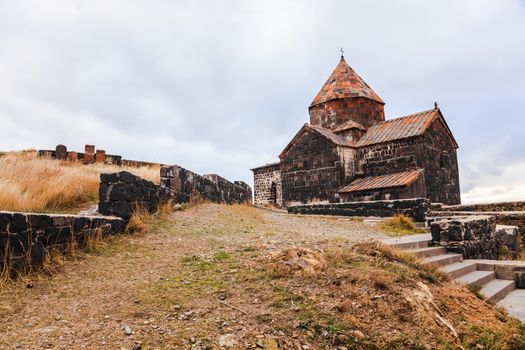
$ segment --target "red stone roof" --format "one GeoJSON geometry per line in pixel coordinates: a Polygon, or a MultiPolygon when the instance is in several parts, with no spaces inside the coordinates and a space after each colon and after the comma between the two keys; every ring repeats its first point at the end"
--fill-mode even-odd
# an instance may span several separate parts
{"type": "Polygon", "coordinates": [[[339,190],[339,193],[346,193],[369,190],[409,186],[416,181],[423,172],[423,169],[414,169],[416,170],[377,176],[373,176],[355,180],[353,182],[339,190]]]}
{"type": "Polygon", "coordinates": [[[350,120],[340,125],[333,129],[334,132],[336,132],[354,128],[356,128],[363,131],[367,131],[365,130],[367,129],[360,124],[354,121],[350,120]]]}
{"type": "Polygon", "coordinates": [[[350,147],[354,147],[355,145],[354,143],[328,129],[313,125],[309,124],[304,124],[302,128],[299,131],[288,144],[278,157],[281,158],[291,147],[302,134],[306,131],[311,131],[316,133],[320,135],[325,138],[333,144],[337,146],[350,147]]]}
{"type": "Polygon", "coordinates": [[[366,132],[357,143],[356,146],[360,147],[391,141],[422,135],[431,124],[439,117],[456,146],[457,144],[444,119],[438,107],[433,109],[421,112],[402,117],[389,120],[373,125],[366,132]]]}
{"type": "Polygon", "coordinates": [[[337,99],[356,97],[364,97],[384,104],[383,100],[373,91],[370,87],[346,62],[342,56],[341,60],[310,105],[309,107],[332,100],[337,99]]]}

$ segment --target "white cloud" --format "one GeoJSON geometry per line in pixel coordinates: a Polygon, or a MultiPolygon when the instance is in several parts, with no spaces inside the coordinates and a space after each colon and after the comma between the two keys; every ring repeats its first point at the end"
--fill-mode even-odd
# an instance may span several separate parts
{"type": "MultiPolygon", "coordinates": [[[[525,26],[525,4],[518,0],[400,1],[375,0],[366,2],[346,1],[170,1],[78,1],[54,0],[43,2],[22,0],[14,2],[0,2],[0,125],[3,130],[0,149],[32,147],[49,148],[61,142],[80,150],[85,143],[92,143],[125,157],[181,164],[199,172],[216,172],[232,179],[251,180],[250,167],[273,161],[302,124],[308,120],[307,106],[337,62],[339,47],[344,46],[348,61],[385,100],[388,115],[396,116],[429,108],[437,99],[460,145],[460,172],[466,200],[491,198],[490,189],[498,186],[500,179],[509,189],[521,186],[512,164],[525,162],[521,149],[525,148],[522,102],[525,98],[525,46],[521,44],[525,26]],[[479,148],[484,150],[487,166],[479,160],[479,148]]],[[[520,197],[520,191],[511,189],[502,198],[520,197]]]]}

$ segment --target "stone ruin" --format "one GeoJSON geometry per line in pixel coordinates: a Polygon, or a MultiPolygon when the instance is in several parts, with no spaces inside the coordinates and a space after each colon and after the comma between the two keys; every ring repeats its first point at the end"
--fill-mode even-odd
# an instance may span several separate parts
{"type": "MultiPolygon", "coordinates": [[[[4,261],[9,263],[9,268],[17,273],[42,264],[52,250],[65,251],[70,244],[83,245],[91,238],[99,234],[103,237],[122,233],[137,207],[145,208],[148,212],[153,213],[162,205],[171,201],[177,204],[188,203],[194,199],[231,204],[252,203],[252,192],[250,186],[241,181],[231,182],[216,174],[200,175],[178,166],[161,167],[161,185],[156,184],[125,171],[108,174],[101,174],[100,179],[98,211],[101,215],[91,216],[75,215],[39,214],[0,211],[0,269],[4,261]]],[[[92,162],[102,162],[105,152],[99,150],[95,151],[94,146],[86,145],[86,152],[77,156],[76,161],[83,160],[87,163],[92,162]]],[[[53,154],[53,158],[64,160],[75,157],[64,145],[59,145],[53,154]]]]}
{"type": "Polygon", "coordinates": [[[85,145],[84,152],[68,151],[67,146],[60,144],[55,147],[55,150],[39,150],[38,153],[41,157],[73,162],[79,162],[85,164],[90,164],[97,163],[121,166],[137,167],[144,166],[160,166],[163,164],[157,163],[123,159],[121,155],[117,155],[107,154],[105,150],[99,149],[95,149],[95,145],[85,145]]]}

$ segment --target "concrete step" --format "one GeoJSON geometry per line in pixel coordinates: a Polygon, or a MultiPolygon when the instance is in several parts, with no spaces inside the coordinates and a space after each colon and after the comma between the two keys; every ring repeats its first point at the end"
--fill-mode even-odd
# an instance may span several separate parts
{"type": "Polygon", "coordinates": [[[480,287],[488,283],[496,278],[495,272],[491,271],[474,271],[454,279],[460,283],[466,285],[472,285],[480,287]]]}
{"type": "Polygon", "coordinates": [[[477,263],[466,260],[467,261],[463,261],[447,265],[442,267],[441,270],[444,272],[449,274],[452,279],[455,279],[466,274],[473,272],[477,270],[477,263]]]}
{"type": "Polygon", "coordinates": [[[414,254],[420,257],[429,257],[433,256],[446,254],[446,248],[444,247],[423,247],[425,248],[420,248],[410,249],[406,250],[406,251],[414,254]]]}
{"type": "Polygon", "coordinates": [[[423,248],[428,247],[431,240],[431,234],[419,234],[417,235],[404,236],[400,237],[387,239],[383,240],[383,244],[404,250],[407,249],[412,249],[423,248]]]}
{"type": "Polygon", "coordinates": [[[516,288],[515,282],[511,280],[506,280],[496,279],[489,282],[480,290],[480,294],[484,296],[487,301],[496,302],[500,301],[512,291],[516,288]]]}
{"type": "Polygon", "coordinates": [[[509,314],[516,317],[525,323],[525,289],[517,289],[512,291],[497,304],[502,306],[508,310],[509,314]]]}
{"type": "Polygon", "coordinates": [[[455,263],[462,261],[463,258],[461,254],[441,254],[443,255],[438,255],[430,257],[423,259],[423,263],[426,264],[431,264],[439,266],[443,266],[455,263]]]}

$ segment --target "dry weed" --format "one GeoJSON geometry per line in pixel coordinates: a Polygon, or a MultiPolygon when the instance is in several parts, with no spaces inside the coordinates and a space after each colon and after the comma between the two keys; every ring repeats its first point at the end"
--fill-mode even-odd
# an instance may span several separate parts
{"type": "Polygon", "coordinates": [[[396,236],[414,234],[420,233],[424,233],[424,230],[418,229],[413,221],[408,217],[402,214],[396,214],[396,216],[388,220],[381,225],[380,228],[382,231],[389,235],[396,236]]]}
{"type": "Polygon", "coordinates": [[[95,203],[98,199],[98,194],[100,174],[122,171],[128,171],[140,177],[157,183],[161,180],[158,166],[132,168],[101,164],[84,165],[78,162],[61,161],[39,157],[35,151],[13,152],[0,157],[0,210],[39,212],[60,211],[75,209],[87,203],[95,203]]]}

